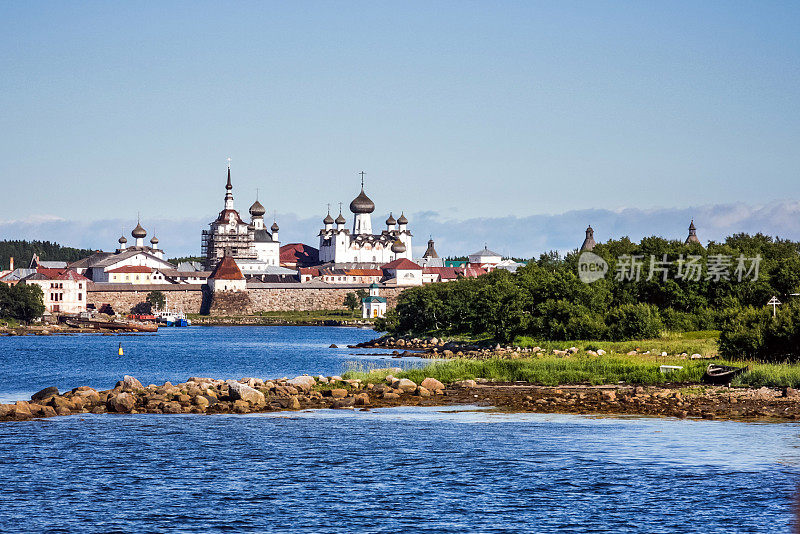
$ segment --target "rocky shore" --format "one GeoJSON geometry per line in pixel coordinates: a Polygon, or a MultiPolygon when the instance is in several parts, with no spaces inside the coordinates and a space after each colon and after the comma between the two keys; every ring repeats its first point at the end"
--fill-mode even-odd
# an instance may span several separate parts
{"type": "MultiPolygon", "coordinates": [[[[497,343],[485,342],[478,343],[458,341],[447,341],[436,338],[398,337],[385,336],[347,347],[354,348],[394,349],[396,357],[419,357],[433,359],[452,359],[457,358],[480,359],[513,359],[539,357],[549,354],[557,356],[567,356],[581,352],[590,356],[601,356],[607,353],[603,349],[582,351],[576,347],[566,347],[549,351],[540,347],[523,347],[508,345],[504,346],[497,343]]],[[[653,353],[664,358],[670,356],[679,359],[704,359],[712,357],[707,355],[682,353],[671,355],[665,352],[653,353]]],[[[625,355],[651,355],[650,351],[631,350],[625,355]]]]}
{"type": "Polygon", "coordinates": [[[117,413],[122,414],[150,413],[159,414],[242,414],[290,410],[321,409],[368,409],[376,407],[470,405],[489,406],[510,412],[564,413],[606,415],[634,415],[713,419],[786,421],[800,419],[800,393],[790,388],[780,390],[765,388],[755,389],[714,386],[650,387],[622,385],[546,387],[523,383],[501,383],[483,379],[444,384],[432,378],[426,378],[419,383],[390,376],[376,383],[332,377],[302,375],[292,379],[263,380],[258,378],[246,378],[235,381],[193,377],[182,383],[144,386],[135,378],[126,375],[112,390],[98,391],[86,385],[61,394],[54,386],[33,395],[30,401],[19,401],[13,404],[0,404],[0,421],[21,421],[60,415],[117,413]]]}

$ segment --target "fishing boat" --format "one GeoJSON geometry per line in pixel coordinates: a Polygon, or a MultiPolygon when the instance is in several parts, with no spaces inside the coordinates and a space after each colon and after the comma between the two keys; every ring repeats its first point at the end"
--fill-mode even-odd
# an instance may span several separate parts
{"type": "Polygon", "coordinates": [[[185,313],[172,310],[155,311],[154,313],[157,322],[166,326],[173,327],[171,326],[183,327],[191,326],[191,322],[186,318],[185,313]]]}
{"type": "Polygon", "coordinates": [[[715,364],[709,364],[703,377],[703,382],[714,384],[728,384],[737,376],[747,371],[749,367],[740,368],[715,364]]]}

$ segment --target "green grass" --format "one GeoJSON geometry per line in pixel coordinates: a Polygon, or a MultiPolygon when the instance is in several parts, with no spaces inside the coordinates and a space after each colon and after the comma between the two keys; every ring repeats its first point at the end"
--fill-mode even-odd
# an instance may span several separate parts
{"type": "MultiPolygon", "coordinates": [[[[399,373],[384,369],[371,369],[361,364],[351,364],[343,379],[360,379],[366,383],[381,383],[389,373],[398,378],[408,378],[419,383],[427,377],[435,378],[446,384],[462,380],[483,378],[507,382],[521,381],[548,386],[575,384],[588,384],[592,385],[625,383],[639,385],[656,385],[668,383],[689,384],[699,384],[707,366],[711,362],[737,366],[750,365],[750,370],[740,376],[733,382],[733,386],[763,387],[789,387],[800,388],[800,364],[765,364],[749,362],[730,362],[722,360],[684,360],[672,358],[662,358],[658,360],[645,356],[608,355],[600,357],[576,355],[567,358],[552,356],[522,359],[490,359],[486,360],[458,359],[436,362],[421,368],[407,368],[399,373]],[[658,371],[661,364],[682,366],[683,369],[665,374],[658,371]]],[[[686,394],[693,393],[697,386],[686,388],[686,394]]]]}
{"type": "Polygon", "coordinates": [[[734,380],[733,385],[741,385],[758,388],[761,387],[785,387],[800,388],[800,364],[796,363],[781,363],[769,364],[754,362],[737,362],[730,363],[730,365],[740,366],[747,365],[751,368],[749,371],[741,375],[734,380]]]}
{"type": "Polygon", "coordinates": [[[18,328],[20,327],[20,323],[16,319],[10,318],[0,318],[0,327],[9,328],[18,328]]]}
{"type": "Polygon", "coordinates": [[[695,332],[669,333],[659,338],[618,342],[577,340],[573,341],[544,341],[522,336],[518,337],[513,344],[522,347],[540,347],[551,353],[553,349],[562,350],[574,346],[582,351],[588,349],[596,350],[603,349],[608,353],[623,354],[635,350],[642,352],[650,351],[654,355],[665,351],[670,355],[680,354],[684,352],[690,355],[695,353],[714,358],[718,353],[718,331],[697,331],[695,332]]]}

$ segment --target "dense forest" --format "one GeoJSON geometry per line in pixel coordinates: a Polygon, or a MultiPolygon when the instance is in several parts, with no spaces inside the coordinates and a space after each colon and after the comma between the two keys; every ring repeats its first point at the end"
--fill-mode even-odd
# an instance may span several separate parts
{"type": "Polygon", "coordinates": [[[72,262],[92,254],[95,250],[66,247],[47,241],[3,240],[0,243],[0,268],[5,269],[9,268],[9,261],[12,256],[15,260],[15,267],[28,267],[30,260],[34,254],[38,254],[42,261],[65,261],[72,262]]]}
{"type": "MultiPolygon", "coordinates": [[[[401,294],[397,306],[377,327],[395,334],[489,335],[500,341],[510,341],[522,335],[545,340],[622,340],[658,337],[662,332],[715,329],[732,330],[734,322],[764,320],[767,301],[773,296],[788,304],[799,297],[792,294],[800,292],[800,243],[758,235],[737,234],[727,238],[723,243],[710,243],[707,247],[654,237],[644,238],[639,244],[624,238],[597,245],[593,252],[609,264],[605,276],[588,284],[579,277],[580,253],[571,253],[563,257],[551,251],[513,273],[501,269],[477,278],[411,288],[401,294]]],[[[779,312],[788,315],[800,307],[786,304],[779,312]]],[[[739,351],[742,358],[753,351],[728,347],[729,355],[739,351]]]]}

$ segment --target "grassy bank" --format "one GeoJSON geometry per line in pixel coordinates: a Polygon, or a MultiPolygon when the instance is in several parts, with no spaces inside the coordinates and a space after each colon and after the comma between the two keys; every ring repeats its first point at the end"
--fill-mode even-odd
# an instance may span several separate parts
{"type": "Polygon", "coordinates": [[[625,354],[631,351],[658,353],[665,352],[669,354],[700,354],[706,357],[715,357],[718,353],[718,345],[719,331],[694,331],[688,332],[666,333],[658,338],[617,342],[609,341],[589,341],[583,340],[559,342],[546,342],[526,337],[518,337],[514,344],[521,347],[533,347],[538,346],[549,351],[574,346],[581,350],[597,350],[602,349],[609,353],[625,354]]]}
{"type": "MultiPolygon", "coordinates": [[[[420,369],[407,369],[397,374],[397,378],[408,378],[418,383],[426,377],[436,378],[444,383],[481,378],[512,382],[521,381],[548,386],[574,384],[589,384],[594,385],[623,383],[641,385],[656,385],[668,383],[699,383],[710,360],[687,360],[642,356],[612,356],[594,357],[577,355],[567,358],[552,356],[524,359],[495,359],[483,360],[457,359],[433,363],[420,369]],[[659,365],[676,365],[684,368],[665,374],[660,372],[659,365]]],[[[748,362],[727,362],[720,359],[712,362],[738,366],[749,365],[751,369],[737,378],[732,384],[753,387],[789,387],[800,388],[800,364],[764,364],[748,362]]],[[[380,382],[389,374],[388,370],[370,370],[354,364],[344,378],[358,378],[367,382],[380,382]]]]}

